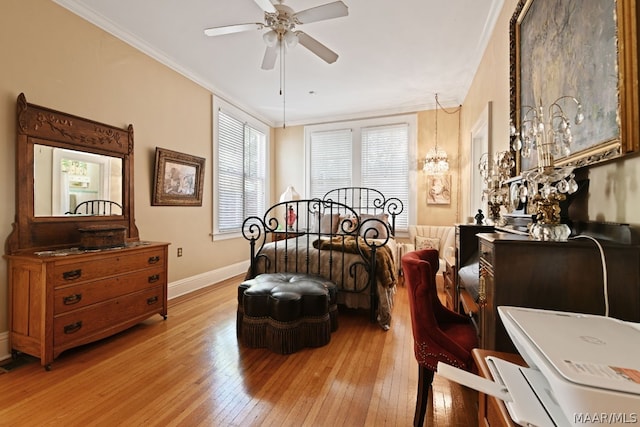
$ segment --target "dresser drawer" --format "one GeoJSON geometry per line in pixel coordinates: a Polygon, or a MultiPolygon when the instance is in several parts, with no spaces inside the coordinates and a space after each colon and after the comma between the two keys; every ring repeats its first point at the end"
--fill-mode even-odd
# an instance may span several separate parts
{"type": "Polygon", "coordinates": [[[132,252],[124,252],[91,260],[72,262],[60,262],[55,265],[52,272],[52,285],[55,287],[107,277],[134,271],[155,266],[159,266],[164,267],[166,261],[163,249],[152,249],[152,250],[130,253],[132,252]]]}
{"type": "Polygon", "coordinates": [[[479,245],[480,255],[480,259],[491,266],[493,266],[494,262],[494,250],[493,245],[489,244],[490,243],[483,241],[485,240],[480,240],[479,245]]]}
{"type": "Polygon", "coordinates": [[[159,286],[91,305],[54,317],[54,348],[78,341],[82,341],[93,334],[102,332],[110,328],[118,328],[119,324],[128,322],[139,317],[148,316],[161,311],[164,303],[164,286],[159,286]]]}
{"type": "Polygon", "coordinates": [[[135,272],[81,284],[55,288],[54,294],[54,315],[56,315],[122,295],[161,285],[162,287],[167,283],[162,265],[135,272]]]}

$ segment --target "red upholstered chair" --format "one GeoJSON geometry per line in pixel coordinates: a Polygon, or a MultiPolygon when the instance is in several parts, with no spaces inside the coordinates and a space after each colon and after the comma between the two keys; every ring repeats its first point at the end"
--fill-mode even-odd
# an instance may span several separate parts
{"type": "Polygon", "coordinates": [[[476,331],[467,318],[444,307],[438,298],[435,274],[439,264],[438,251],[434,249],[427,249],[410,252],[404,255],[401,260],[410,303],[415,356],[419,367],[419,378],[414,423],[414,427],[422,426],[426,412],[429,390],[439,361],[464,369],[470,370],[473,364],[471,350],[478,345],[476,331]]]}

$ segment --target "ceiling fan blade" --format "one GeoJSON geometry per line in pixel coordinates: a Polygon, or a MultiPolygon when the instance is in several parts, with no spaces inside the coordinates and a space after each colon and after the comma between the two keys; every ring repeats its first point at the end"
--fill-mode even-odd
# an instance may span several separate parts
{"type": "Polygon", "coordinates": [[[210,36],[216,36],[223,35],[245,31],[254,30],[260,30],[264,28],[264,23],[247,23],[245,24],[240,24],[223,26],[208,28],[204,30],[205,35],[210,36]]]}
{"type": "Polygon", "coordinates": [[[273,4],[268,0],[254,0],[259,7],[264,11],[270,13],[276,13],[277,11],[273,4]]]}
{"type": "Polygon", "coordinates": [[[298,31],[294,33],[297,35],[299,43],[312,52],[318,56],[326,62],[330,64],[334,63],[338,58],[338,54],[334,52],[312,37],[302,31],[298,31]]]}
{"type": "Polygon", "coordinates": [[[334,2],[311,8],[295,13],[294,16],[298,23],[303,24],[340,17],[348,15],[348,7],[341,1],[336,1],[334,2]]]}
{"type": "Polygon", "coordinates": [[[261,67],[264,70],[270,70],[274,68],[275,64],[278,54],[279,47],[277,43],[273,46],[266,48],[261,67]]]}

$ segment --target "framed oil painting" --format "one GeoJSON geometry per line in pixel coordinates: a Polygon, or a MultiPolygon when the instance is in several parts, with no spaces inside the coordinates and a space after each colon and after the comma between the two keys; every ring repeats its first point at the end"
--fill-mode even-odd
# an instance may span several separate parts
{"type": "Polygon", "coordinates": [[[152,205],[157,206],[202,206],[205,159],[198,157],[157,147],[155,155],[155,165],[154,188],[152,199],[152,205]]]}
{"type": "MultiPolygon", "coordinates": [[[[638,120],[638,95],[637,68],[634,64],[637,41],[635,16],[630,13],[635,10],[635,0],[520,0],[511,20],[511,116],[514,123],[521,124],[521,114],[531,107],[541,106],[548,120],[548,107],[556,100],[564,96],[575,97],[580,101],[585,118],[581,126],[572,126],[573,141],[571,153],[556,160],[557,165],[569,164],[583,166],[637,150],[637,130],[632,127],[638,120]]],[[[518,156],[517,173],[537,167],[536,153],[533,149],[530,157],[518,156]]],[[[560,103],[569,117],[575,116],[575,105],[560,103]]]]}
{"type": "Polygon", "coordinates": [[[451,174],[435,174],[433,175],[427,175],[427,204],[451,204],[451,174]]]}

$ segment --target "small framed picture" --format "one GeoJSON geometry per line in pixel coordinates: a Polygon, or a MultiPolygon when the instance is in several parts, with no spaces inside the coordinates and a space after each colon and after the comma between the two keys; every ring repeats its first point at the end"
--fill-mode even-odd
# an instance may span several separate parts
{"type": "Polygon", "coordinates": [[[204,180],[205,159],[203,158],[156,147],[155,160],[154,188],[152,198],[152,206],[201,206],[204,180]]]}
{"type": "Polygon", "coordinates": [[[451,204],[451,174],[437,174],[435,175],[427,175],[427,204],[451,204]]]}

